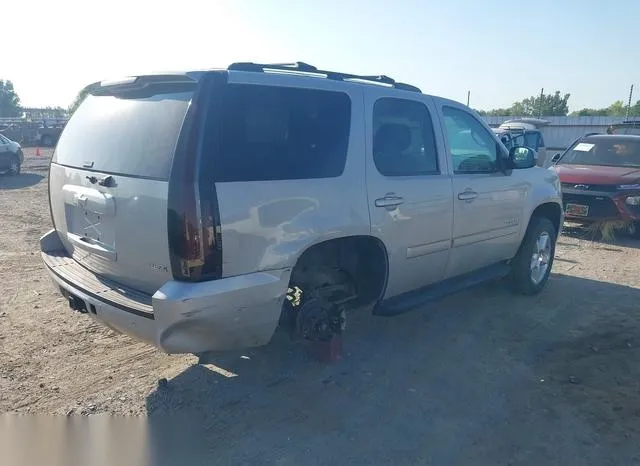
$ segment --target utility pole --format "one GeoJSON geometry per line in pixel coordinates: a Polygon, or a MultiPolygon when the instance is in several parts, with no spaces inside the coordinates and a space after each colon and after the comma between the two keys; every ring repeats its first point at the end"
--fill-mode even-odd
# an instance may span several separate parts
{"type": "Polygon", "coordinates": [[[541,91],[539,103],[538,116],[540,119],[542,115],[543,98],[544,94],[544,88],[542,88],[541,91]]]}
{"type": "Polygon", "coordinates": [[[628,103],[625,120],[629,120],[631,103],[632,101],[632,97],[634,85],[632,84],[630,88],[628,103]]]}
{"type": "Polygon", "coordinates": [[[470,89],[467,94],[467,107],[469,107],[470,99],[470,89]]]}

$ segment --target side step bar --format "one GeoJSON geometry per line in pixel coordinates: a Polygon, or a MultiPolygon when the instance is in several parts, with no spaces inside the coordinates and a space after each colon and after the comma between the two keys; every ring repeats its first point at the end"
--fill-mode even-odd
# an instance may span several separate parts
{"type": "Polygon", "coordinates": [[[500,263],[464,275],[447,280],[437,284],[431,285],[396,296],[380,302],[376,305],[373,311],[373,315],[384,316],[393,316],[401,314],[447,296],[481,284],[486,282],[503,278],[508,275],[510,268],[508,264],[504,263],[500,263]]]}

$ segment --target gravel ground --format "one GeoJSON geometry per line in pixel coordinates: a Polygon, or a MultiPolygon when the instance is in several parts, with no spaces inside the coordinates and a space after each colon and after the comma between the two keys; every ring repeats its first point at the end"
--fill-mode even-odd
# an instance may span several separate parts
{"type": "Polygon", "coordinates": [[[0,177],[0,412],[94,415],[100,413],[146,415],[155,457],[169,460],[178,442],[190,442],[193,459],[205,454],[213,464],[539,464],[639,464],[640,458],[640,243],[621,239],[615,245],[582,240],[573,229],[560,238],[554,272],[545,291],[534,298],[513,297],[498,282],[453,296],[418,311],[393,318],[374,318],[363,313],[350,320],[343,361],[333,365],[316,364],[280,336],[266,348],[222,355],[210,364],[198,365],[194,356],[168,356],[69,310],[46,276],[39,259],[38,238],[50,228],[46,175],[49,150],[37,157],[29,150],[20,178],[0,177]],[[165,436],[168,422],[181,428],[182,436],[165,436]]]}

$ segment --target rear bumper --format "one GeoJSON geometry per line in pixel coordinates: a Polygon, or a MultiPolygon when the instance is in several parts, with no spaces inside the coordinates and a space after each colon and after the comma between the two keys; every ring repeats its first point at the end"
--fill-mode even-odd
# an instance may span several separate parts
{"type": "Polygon", "coordinates": [[[271,339],[278,323],[289,280],[290,269],[255,273],[200,283],[189,283],[169,281],[152,296],[135,291],[104,279],[78,264],[64,250],[55,230],[51,231],[41,238],[41,253],[44,264],[55,285],[64,293],[72,295],[86,304],[87,313],[111,328],[154,345],[168,353],[199,353],[209,351],[221,351],[266,345],[271,339]]]}

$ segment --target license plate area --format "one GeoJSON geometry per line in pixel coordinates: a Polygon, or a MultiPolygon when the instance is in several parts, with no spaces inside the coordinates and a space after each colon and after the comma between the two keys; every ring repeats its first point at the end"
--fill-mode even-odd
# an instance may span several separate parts
{"type": "Polygon", "coordinates": [[[71,294],[67,294],[67,298],[69,306],[72,310],[82,313],[88,313],[87,309],[86,302],[80,298],[71,294]]]}
{"type": "Polygon", "coordinates": [[[570,215],[582,217],[587,217],[589,212],[589,206],[580,204],[567,203],[565,207],[565,214],[570,215]]]}
{"type": "Polygon", "coordinates": [[[115,250],[115,199],[111,194],[100,192],[93,188],[68,184],[63,187],[63,192],[65,200],[65,212],[67,231],[80,238],[84,238],[93,244],[97,244],[109,250],[115,250]]]}
{"type": "Polygon", "coordinates": [[[113,218],[105,218],[103,214],[86,209],[80,206],[66,205],[66,216],[68,232],[86,239],[92,243],[103,245],[111,250],[114,245],[113,222],[113,218]]]}

